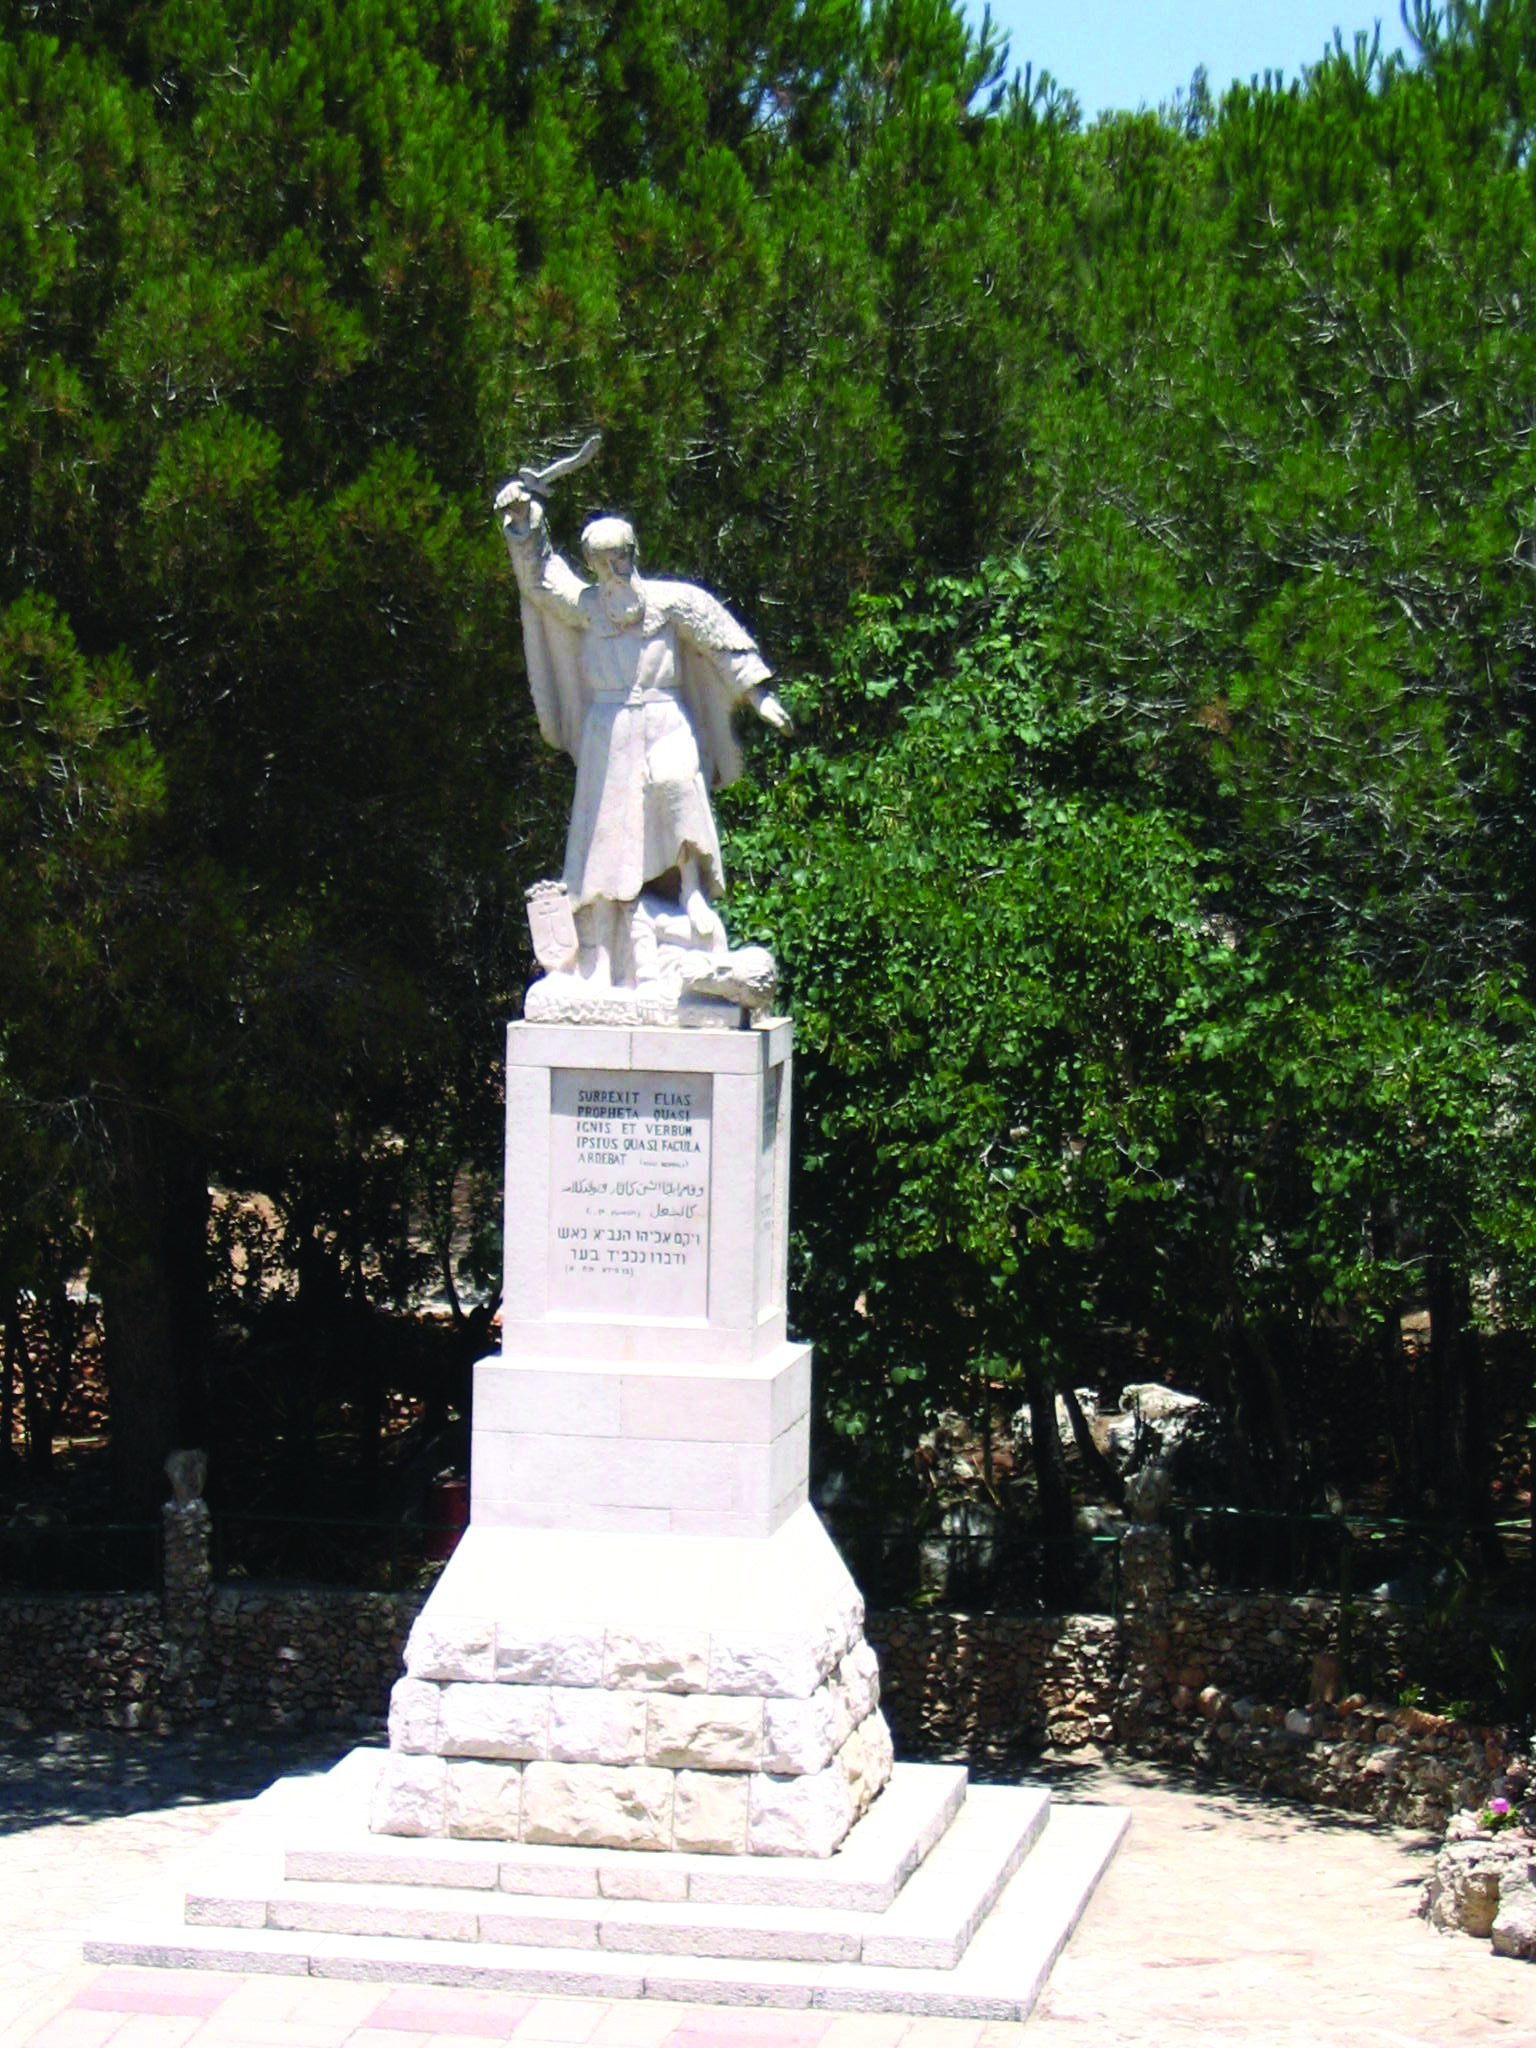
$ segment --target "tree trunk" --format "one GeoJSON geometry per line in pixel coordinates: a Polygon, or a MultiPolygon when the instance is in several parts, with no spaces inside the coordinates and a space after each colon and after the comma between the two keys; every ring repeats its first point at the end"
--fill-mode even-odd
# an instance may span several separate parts
{"type": "Polygon", "coordinates": [[[153,1513],[165,1499],[164,1458],[178,1444],[180,1419],[173,1336],[173,1313],[167,1272],[164,1177],[143,1114],[120,1108],[110,1118],[114,1171],[93,1237],[93,1280],[103,1306],[104,1362],[107,1384],[111,1474],[119,1511],[138,1516],[153,1513]]]}
{"type": "Polygon", "coordinates": [[[211,1321],[208,1284],[208,1239],[212,1208],[206,1163],[201,1157],[182,1155],[166,1171],[163,1238],[169,1321],[169,1336],[180,1432],[185,1447],[207,1448],[210,1436],[208,1372],[211,1337],[211,1321]]]}
{"type": "Polygon", "coordinates": [[[13,1289],[9,1294],[3,1319],[3,1351],[0,1355],[0,1472],[8,1472],[14,1461],[15,1399],[20,1335],[19,1322],[19,1302],[13,1289]]]}
{"type": "Polygon", "coordinates": [[[1445,1423],[1441,1438],[1444,1503],[1472,1534],[1481,1563],[1497,1571],[1505,1562],[1495,1529],[1490,1484],[1489,1434],[1481,1345],[1471,1323],[1470,1280],[1435,1246],[1429,1258],[1430,1362],[1445,1423]]]}
{"type": "Polygon", "coordinates": [[[1395,1484],[1394,1497],[1399,1513],[1418,1514],[1421,1504],[1423,1479],[1419,1437],[1413,1409],[1414,1390],[1402,1336],[1400,1312],[1394,1307],[1383,1323],[1379,1339],[1386,1428],[1393,1455],[1395,1484]]]}
{"type": "Polygon", "coordinates": [[[1123,1509],[1125,1502],[1125,1480],[1100,1449],[1093,1437],[1090,1426],[1073,1390],[1064,1386],[1061,1392],[1067,1411],[1075,1443],[1086,1468],[1114,1506],[1123,1509]]]}
{"type": "Polygon", "coordinates": [[[1049,1604],[1058,1608],[1066,1602],[1072,1582],[1074,1525],[1070,1483],[1057,1424],[1054,1388],[1039,1370],[1025,1368],[1024,1382],[1030,1413],[1031,1450],[1037,1479],[1043,1543],[1042,1588],[1049,1604]]]}

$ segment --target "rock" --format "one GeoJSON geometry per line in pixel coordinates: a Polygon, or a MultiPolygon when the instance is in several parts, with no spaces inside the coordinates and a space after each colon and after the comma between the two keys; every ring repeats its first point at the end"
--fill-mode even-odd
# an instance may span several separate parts
{"type": "Polygon", "coordinates": [[[709,1680],[710,1643],[707,1634],[689,1637],[643,1635],[609,1630],[606,1642],[603,1682],[607,1687],[678,1692],[704,1692],[709,1680]]]}
{"type": "Polygon", "coordinates": [[[391,1751],[382,1760],[371,1805],[370,1830],[375,1833],[405,1836],[440,1836],[445,1832],[447,1767],[440,1757],[406,1755],[391,1751]]]}
{"type": "Polygon", "coordinates": [[[1153,1524],[1172,1492],[1171,1483],[1165,1470],[1159,1465],[1150,1465],[1127,1478],[1125,1489],[1126,1506],[1134,1520],[1141,1524],[1153,1524]]]}
{"type": "Polygon", "coordinates": [[[1124,1413],[1137,1415],[1145,1423],[1156,1425],[1176,1420],[1183,1421],[1200,1412],[1206,1405],[1199,1397],[1163,1386],[1159,1383],[1131,1383],[1122,1388],[1118,1405],[1124,1413]]]}
{"type": "Polygon", "coordinates": [[[493,1625],[487,1621],[463,1620],[453,1617],[429,1620],[423,1613],[412,1627],[406,1646],[405,1661],[409,1676],[440,1681],[492,1681],[495,1675],[493,1625]]]}
{"type": "Polygon", "coordinates": [[[748,1771],[758,1764],[763,1743],[764,1701],[704,1694],[671,1695],[659,1694],[650,1699],[645,1752],[649,1763],[675,1768],[748,1771]]]}
{"type": "Polygon", "coordinates": [[[1310,1738],[1314,1732],[1313,1719],[1302,1709],[1292,1708],[1285,1713],[1283,1725],[1286,1733],[1293,1736],[1310,1738]]]}
{"type": "Polygon", "coordinates": [[[646,1760],[647,1697],[642,1693],[596,1688],[551,1687],[547,1756],[558,1761],[609,1764],[637,1764],[646,1760]]]}
{"type": "Polygon", "coordinates": [[[750,1780],[747,1776],[682,1770],[676,1775],[673,1814],[673,1846],[679,1852],[746,1854],[747,1847],[750,1780]]]}
{"type": "MultiPolygon", "coordinates": [[[[1494,1952],[1513,1959],[1536,1961],[1536,1862],[1528,1855],[1521,1862],[1507,1867],[1500,1879],[1498,1910],[1490,1929],[1494,1952]]],[[[1536,1844],[1527,1843],[1527,1849],[1536,1848],[1536,1844]]]]}
{"type": "Polygon", "coordinates": [[[1206,1720],[1212,1723],[1230,1721],[1233,1717],[1232,1705],[1226,1695],[1215,1685],[1207,1685],[1198,1696],[1199,1710],[1206,1720]]]}
{"type": "Polygon", "coordinates": [[[807,1633],[729,1635],[717,1632],[710,1643],[709,1690],[714,1693],[808,1698],[815,1692],[847,1646],[847,1636],[835,1644],[807,1633]]]}
{"type": "Polygon", "coordinates": [[[571,1687],[598,1687],[603,1684],[604,1638],[601,1630],[520,1637],[499,1623],[496,1636],[494,1674],[498,1681],[529,1685],[557,1685],[571,1687]]]}
{"type": "Polygon", "coordinates": [[[446,1818],[448,1835],[460,1838],[516,1841],[519,1837],[521,1813],[521,1767],[516,1763],[454,1761],[447,1764],[446,1818]]]}
{"type": "Polygon", "coordinates": [[[848,1712],[855,1726],[877,1707],[880,1695],[880,1675],[877,1654],[869,1642],[861,1637],[843,1656],[838,1666],[837,1677],[844,1690],[848,1712]]]}
{"type": "Polygon", "coordinates": [[[1437,1928],[1488,1938],[1499,1910],[1501,1882],[1507,1870],[1524,1860],[1520,1845],[1484,1835],[1480,1838],[1449,1843],[1437,1853],[1434,1874],[1427,1887],[1420,1909],[1437,1928]]]}
{"type": "Polygon", "coordinates": [[[855,1820],[864,1812],[888,1780],[893,1766],[893,1743],[883,1715],[876,1711],[855,1729],[838,1753],[838,1764],[846,1778],[855,1820]]]}
{"type": "Polygon", "coordinates": [[[674,1778],[670,1771],[643,1766],[617,1767],[532,1761],[523,1772],[523,1838],[526,1842],[663,1851],[671,1846],[674,1778]]]}
{"type": "Polygon", "coordinates": [[[436,1683],[405,1677],[397,1681],[391,1692],[388,1720],[389,1743],[392,1750],[410,1753],[431,1754],[436,1752],[441,1689],[436,1683]]]}
{"type": "Polygon", "coordinates": [[[851,1731],[852,1721],[842,1700],[835,1701],[829,1688],[823,1688],[807,1700],[770,1700],[765,1703],[761,1760],[763,1770],[779,1775],[801,1775],[823,1770],[851,1731]]]}
{"type": "Polygon", "coordinates": [[[784,1778],[756,1774],[749,1780],[748,1849],[750,1854],[825,1857],[833,1853],[851,1825],[854,1811],[847,1777],[841,1769],[831,1769],[814,1775],[784,1778]]]}
{"type": "Polygon", "coordinates": [[[442,1755],[499,1759],[533,1759],[547,1756],[551,1693],[545,1688],[464,1683],[451,1683],[443,1687],[439,1710],[438,1747],[442,1755]]]}

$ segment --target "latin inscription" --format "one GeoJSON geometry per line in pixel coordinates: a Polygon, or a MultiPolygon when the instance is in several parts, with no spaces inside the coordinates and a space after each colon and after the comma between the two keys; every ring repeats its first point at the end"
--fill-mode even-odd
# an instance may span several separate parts
{"type": "Polygon", "coordinates": [[[550,1307],[557,1313],[608,1312],[643,1316],[702,1317],[707,1313],[707,1252],[711,1087],[709,1076],[559,1070],[553,1077],[553,1116],[550,1307]]]}

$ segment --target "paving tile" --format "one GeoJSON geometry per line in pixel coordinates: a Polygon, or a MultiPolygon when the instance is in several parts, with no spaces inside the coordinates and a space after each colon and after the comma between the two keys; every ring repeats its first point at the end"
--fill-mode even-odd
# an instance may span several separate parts
{"type": "Polygon", "coordinates": [[[831,2016],[797,2010],[785,2011],[715,2007],[691,2011],[672,2037],[674,2048],[818,2048],[832,2024],[831,2016]]]}
{"type": "Polygon", "coordinates": [[[388,2029],[461,2036],[482,2041],[506,2041],[535,2003],[531,1998],[473,1990],[430,1987],[409,1987],[391,1991],[368,2015],[365,2024],[375,2030],[388,2029]]]}
{"type": "Polygon", "coordinates": [[[693,2009],[685,2005],[659,2000],[615,2003],[590,2038],[589,2048],[663,2048],[693,2009]]]}
{"type": "Polygon", "coordinates": [[[364,1995],[352,1998],[346,2010],[310,2010],[311,2004],[320,2005],[314,1994],[329,1988],[316,1979],[236,1979],[237,1989],[228,2002],[201,2024],[192,2038],[192,2048],[343,2048],[378,1997],[378,1985],[345,1987],[364,1995]]]}
{"type": "Polygon", "coordinates": [[[128,2016],[120,2028],[111,2038],[111,2048],[187,2048],[202,2022],[198,2015],[137,2012],[128,2016]]]}
{"type": "Polygon", "coordinates": [[[801,2011],[786,2012],[748,2008],[736,2010],[713,2007],[689,2008],[678,2033],[691,2037],[698,2032],[711,2031],[722,2017],[730,2020],[732,2030],[745,2039],[755,2038],[781,2043],[793,2035],[808,2041],[820,2041],[832,2024],[832,2016],[801,2011]]]}
{"type": "Polygon", "coordinates": [[[123,2026],[125,2018],[123,2014],[67,2010],[51,2017],[26,2039],[25,2048],[103,2048],[123,2026]]]}
{"type": "Polygon", "coordinates": [[[901,2040],[901,2048],[976,2048],[988,2022],[946,2018],[920,2018],[914,2019],[901,2040]]]}
{"type": "Polygon", "coordinates": [[[851,2013],[836,2015],[822,2040],[820,2048],[896,2048],[912,2024],[910,2015],[896,2015],[851,2013]]]}
{"type": "Polygon", "coordinates": [[[231,1997],[238,1979],[197,1972],[173,1972],[132,1968],[112,1968],[103,1970],[77,1992],[71,2002],[72,2009],[205,2018],[231,1997]]]}
{"type": "Polygon", "coordinates": [[[514,2031],[513,2038],[519,2042],[584,2043],[590,2041],[597,2028],[612,2008],[609,2002],[583,1999],[541,1998],[534,2001],[514,2031]]]}

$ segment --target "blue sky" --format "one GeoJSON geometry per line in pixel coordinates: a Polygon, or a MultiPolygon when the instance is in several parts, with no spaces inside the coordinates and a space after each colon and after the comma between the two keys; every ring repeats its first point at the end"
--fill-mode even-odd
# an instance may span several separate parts
{"type": "MultiPolygon", "coordinates": [[[[1077,96],[1087,119],[1108,108],[1154,107],[1187,84],[1196,64],[1204,63],[1216,96],[1235,78],[1277,69],[1292,77],[1318,58],[1338,25],[1349,43],[1354,30],[1381,23],[1383,48],[1409,49],[1395,1],[1391,0],[1265,0],[993,0],[992,17],[1010,36],[1012,65],[1021,69],[1026,61],[1048,70],[1077,96]]],[[[979,23],[983,0],[966,0],[967,13],[979,23]]]]}

